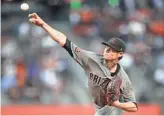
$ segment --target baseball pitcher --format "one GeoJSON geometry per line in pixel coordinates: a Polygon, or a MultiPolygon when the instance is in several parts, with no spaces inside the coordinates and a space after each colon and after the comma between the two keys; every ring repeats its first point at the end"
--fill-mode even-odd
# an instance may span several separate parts
{"type": "Polygon", "coordinates": [[[103,55],[98,54],[93,52],[87,51],[80,48],[69,40],[64,34],[54,29],[41,19],[36,13],[31,13],[33,14],[29,14],[29,21],[34,24],[43,28],[52,38],[54,40],[59,43],[62,47],[66,49],[71,56],[71,57],[75,59],[75,61],[81,65],[81,66],[85,71],[88,76],[88,83],[89,89],[91,93],[93,102],[95,107],[95,115],[115,115],[116,113],[115,114],[116,109],[118,109],[130,112],[134,112],[138,110],[131,82],[129,78],[124,70],[120,65],[118,62],[120,61],[123,56],[123,54],[125,50],[125,46],[124,42],[120,39],[115,37],[110,39],[109,42],[103,42],[102,44],[106,46],[103,55]]]}

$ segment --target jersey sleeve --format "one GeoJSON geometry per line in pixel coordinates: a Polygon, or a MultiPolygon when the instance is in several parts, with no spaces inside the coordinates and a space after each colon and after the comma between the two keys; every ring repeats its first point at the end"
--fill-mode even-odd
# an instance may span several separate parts
{"type": "Polygon", "coordinates": [[[87,62],[89,58],[90,52],[82,49],[76,45],[71,42],[71,41],[67,39],[66,44],[65,43],[64,47],[68,52],[71,56],[72,57],[73,57],[75,61],[81,65],[82,67],[87,64],[87,62]]]}
{"type": "Polygon", "coordinates": [[[131,82],[129,78],[125,81],[123,88],[123,92],[124,102],[133,102],[136,106],[138,110],[138,106],[136,101],[135,96],[131,82]]]}
{"type": "Polygon", "coordinates": [[[132,84],[128,76],[124,70],[122,68],[122,82],[123,80],[122,87],[122,96],[123,94],[124,102],[132,101],[130,102],[136,102],[135,95],[133,89],[132,84]]]}
{"type": "Polygon", "coordinates": [[[135,96],[134,93],[131,82],[130,80],[126,80],[124,83],[123,89],[123,93],[124,101],[126,102],[131,101],[132,102],[136,102],[135,96]]]}

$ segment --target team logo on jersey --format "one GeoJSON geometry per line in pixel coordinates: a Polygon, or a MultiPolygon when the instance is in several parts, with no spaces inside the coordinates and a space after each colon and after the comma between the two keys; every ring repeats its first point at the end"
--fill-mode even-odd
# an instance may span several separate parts
{"type": "Polygon", "coordinates": [[[104,90],[106,88],[110,81],[110,79],[108,78],[103,78],[95,74],[91,73],[89,74],[89,78],[92,82],[92,84],[95,84],[100,85],[104,90]]]}
{"type": "Polygon", "coordinates": [[[81,48],[77,47],[75,49],[76,54],[77,53],[81,52],[81,48]]]}

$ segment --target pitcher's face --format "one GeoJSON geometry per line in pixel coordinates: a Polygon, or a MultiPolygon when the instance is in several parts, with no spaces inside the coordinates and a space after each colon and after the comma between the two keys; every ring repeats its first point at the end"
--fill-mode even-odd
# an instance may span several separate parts
{"type": "Polygon", "coordinates": [[[103,56],[105,60],[107,60],[112,61],[117,59],[123,55],[123,52],[119,52],[112,48],[108,46],[106,46],[104,50],[104,52],[103,56]]]}

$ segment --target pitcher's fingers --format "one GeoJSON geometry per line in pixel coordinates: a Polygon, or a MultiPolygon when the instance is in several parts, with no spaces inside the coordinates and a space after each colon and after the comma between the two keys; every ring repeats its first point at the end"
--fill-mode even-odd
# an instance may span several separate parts
{"type": "Polygon", "coordinates": [[[35,13],[32,14],[35,16],[37,16],[37,14],[35,13]]]}
{"type": "Polygon", "coordinates": [[[31,13],[33,14],[29,14],[28,17],[36,17],[38,15],[35,13],[31,13]]]}
{"type": "Polygon", "coordinates": [[[33,13],[33,16],[36,18],[39,16],[35,13],[33,13]]]}
{"type": "Polygon", "coordinates": [[[32,23],[35,23],[35,19],[30,19],[28,20],[32,23]]]}
{"type": "Polygon", "coordinates": [[[28,16],[30,19],[33,15],[34,14],[29,14],[28,16]]]}
{"type": "Polygon", "coordinates": [[[33,20],[31,19],[29,19],[29,22],[33,23],[33,20]]]}

